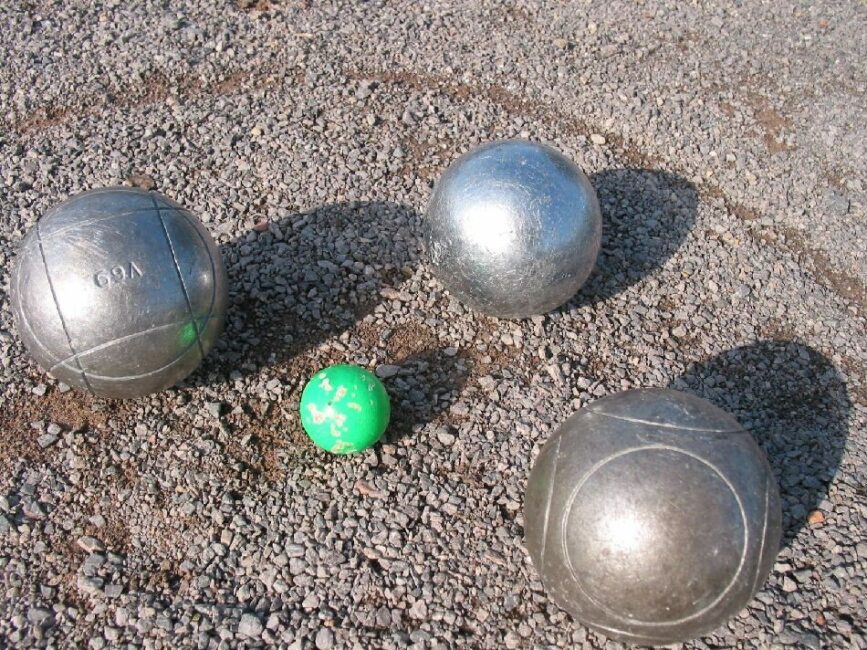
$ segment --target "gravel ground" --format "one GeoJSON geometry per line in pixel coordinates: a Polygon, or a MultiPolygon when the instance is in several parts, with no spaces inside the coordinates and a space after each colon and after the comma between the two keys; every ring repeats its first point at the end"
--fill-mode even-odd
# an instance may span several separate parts
{"type": "Polygon", "coordinates": [[[785,538],[773,574],[747,609],[710,635],[683,647],[867,647],[867,363],[867,222],[866,4],[859,2],[408,2],[344,4],[219,0],[70,3],[28,0],[0,5],[0,584],[0,647],[237,647],[276,644],[291,648],[620,647],[577,624],[547,598],[523,548],[522,493],[533,458],[559,421],[596,397],[636,386],[676,386],[707,397],[736,415],[768,453],[783,495],[785,538]],[[17,243],[50,205],[80,190],[121,183],[155,187],[199,215],[222,247],[231,280],[230,316],[219,346],[186,384],[149,398],[123,402],[93,400],[50,379],[28,359],[16,335],[9,308],[8,281],[17,243]],[[577,161],[589,173],[603,204],[605,235],[598,269],[581,293],[555,313],[523,321],[500,321],[465,311],[428,273],[419,243],[419,223],[434,180],[448,162],[480,141],[517,136],[549,142],[577,161]],[[379,369],[393,398],[394,420],[384,443],[358,456],[334,459],[315,449],[301,432],[296,410],[303,381],[318,367],[337,360],[379,369]]]}

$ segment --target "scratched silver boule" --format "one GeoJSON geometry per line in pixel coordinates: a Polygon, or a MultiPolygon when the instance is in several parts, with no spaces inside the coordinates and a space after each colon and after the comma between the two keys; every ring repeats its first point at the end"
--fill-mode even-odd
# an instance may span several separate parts
{"type": "Polygon", "coordinates": [[[120,398],[133,397],[159,391],[182,380],[197,367],[223,328],[227,298],[226,274],[218,249],[201,223],[186,210],[158,193],[129,188],[106,188],[80,194],[53,208],[35,225],[22,242],[12,280],[12,302],[18,330],[30,354],[45,370],[64,382],[101,396],[120,398]]]}
{"type": "Polygon", "coordinates": [[[672,390],[646,389],[627,391],[595,401],[568,419],[543,447],[529,477],[524,506],[527,549],[551,597],[579,621],[614,638],[638,644],[664,644],[691,639],[712,630],[745,607],[765,581],[776,556],[781,534],[781,511],[777,487],[765,457],[753,439],[733,417],[703,399],[672,390]]]}
{"type": "Polygon", "coordinates": [[[549,146],[521,140],[508,140],[483,145],[466,154],[450,165],[436,185],[424,222],[428,253],[435,275],[454,296],[478,312],[505,318],[521,318],[548,312],[570,299],[590,275],[599,251],[601,232],[601,213],[596,195],[588,179],[573,162],[549,146]]]}

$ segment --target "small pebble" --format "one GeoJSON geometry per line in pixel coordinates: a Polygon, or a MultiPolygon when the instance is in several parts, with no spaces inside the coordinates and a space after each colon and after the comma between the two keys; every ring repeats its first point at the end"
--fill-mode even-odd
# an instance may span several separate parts
{"type": "Polygon", "coordinates": [[[382,379],[386,379],[395,376],[400,371],[400,367],[395,365],[390,365],[384,364],[376,367],[375,372],[376,376],[382,379]]]}
{"type": "Polygon", "coordinates": [[[260,638],[264,628],[260,619],[254,615],[249,613],[243,613],[238,626],[238,633],[249,638],[260,638]]]}
{"type": "Polygon", "coordinates": [[[82,536],[77,541],[78,546],[85,551],[89,553],[104,551],[106,546],[97,538],[90,536],[82,536]]]}

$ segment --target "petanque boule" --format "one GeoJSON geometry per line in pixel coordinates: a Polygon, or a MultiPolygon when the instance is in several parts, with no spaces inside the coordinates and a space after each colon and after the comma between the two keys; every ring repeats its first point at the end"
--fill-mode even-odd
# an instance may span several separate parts
{"type": "Polygon", "coordinates": [[[573,162],[552,147],[522,140],[508,140],[485,144],[460,157],[451,164],[436,184],[424,221],[426,246],[434,274],[451,294],[476,311],[503,318],[522,318],[545,313],[568,301],[579,289],[591,273],[599,251],[602,227],[599,203],[589,180],[573,162]]]}
{"type": "Polygon", "coordinates": [[[309,380],[302,393],[300,405],[302,427],[317,446],[334,454],[346,454],[365,450],[377,442],[386,430],[390,417],[390,402],[388,394],[382,383],[374,374],[363,368],[356,366],[341,364],[322,369],[309,380]]]}
{"type": "Polygon", "coordinates": [[[527,549],[549,595],[578,621],[613,638],[634,643],[658,645],[687,640],[712,630],[745,607],[767,577],[778,550],[781,532],[781,512],[777,486],[763,453],[735,418],[701,398],[671,390],[645,389],[628,391],[598,400],[571,416],[545,444],[530,474],[525,497],[525,525],[527,549]]]}
{"type": "Polygon", "coordinates": [[[131,398],[162,390],[184,379],[197,367],[213,345],[223,327],[227,301],[227,278],[219,251],[203,225],[185,209],[158,193],[123,187],[93,190],[74,196],[46,213],[23,239],[11,283],[12,305],[20,335],[31,356],[48,372],[63,382],[102,397],[131,398]]]}

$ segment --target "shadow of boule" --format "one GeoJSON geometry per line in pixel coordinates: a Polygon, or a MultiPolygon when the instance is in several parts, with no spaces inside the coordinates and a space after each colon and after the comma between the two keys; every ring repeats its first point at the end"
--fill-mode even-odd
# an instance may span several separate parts
{"type": "Polygon", "coordinates": [[[327,205],[267,223],[260,233],[253,230],[221,247],[229,279],[229,305],[225,329],[217,343],[196,372],[186,381],[187,385],[212,386],[253,374],[263,368],[278,366],[348,329],[367,315],[382,301],[380,293],[384,288],[399,285],[418,257],[418,244],[413,227],[418,218],[411,208],[391,202],[355,202],[327,205]]]}
{"type": "Polygon", "coordinates": [[[847,438],[849,414],[852,406],[843,378],[829,359],[809,346],[797,342],[771,340],[731,349],[705,361],[692,364],[681,377],[672,382],[671,388],[690,391],[707,399],[734,415],[765,452],[779,484],[783,514],[783,547],[788,546],[806,524],[808,514],[820,505],[840,464],[847,438]]]}
{"type": "Polygon", "coordinates": [[[691,182],[675,174],[663,171],[640,168],[622,168],[602,171],[591,175],[590,179],[598,197],[602,214],[602,237],[600,250],[595,267],[587,281],[576,295],[555,311],[562,312],[588,304],[592,305],[618,294],[640,281],[662,265],[675,253],[687,236],[695,221],[698,203],[698,192],[691,182]]]}

